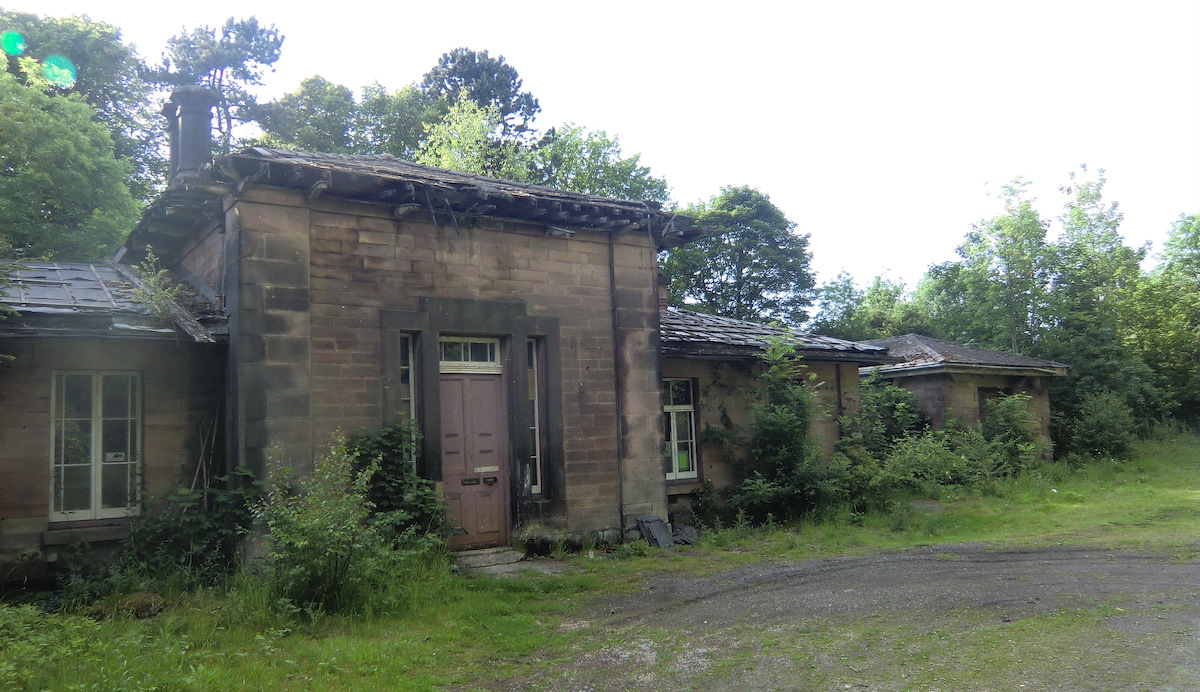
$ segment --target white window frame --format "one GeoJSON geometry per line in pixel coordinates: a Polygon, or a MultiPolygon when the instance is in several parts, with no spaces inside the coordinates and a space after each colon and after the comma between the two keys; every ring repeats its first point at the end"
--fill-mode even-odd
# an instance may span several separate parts
{"type": "Polygon", "coordinates": [[[502,374],[502,364],[500,360],[500,340],[495,338],[461,337],[440,337],[438,345],[439,367],[441,373],[465,373],[502,374]],[[445,346],[452,343],[460,343],[469,348],[476,345],[486,346],[487,354],[486,359],[444,360],[445,346]]]}
{"type": "Polygon", "coordinates": [[[142,406],[141,373],[126,371],[52,371],[50,443],[49,517],[52,522],[120,518],[138,514],[140,510],[142,406]],[[67,469],[84,467],[83,463],[63,464],[66,442],[66,428],[70,421],[86,421],[89,427],[87,462],[90,494],[87,509],[63,510],[67,469]],[[85,417],[68,418],[63,390],[66,377],[89,377],[91,384],[91,409],[85,417]],[[107,378],[131,378],[128,406],[124,416],[104,416],[104,384],[107,378]],[[123,421],[131,424],[126,433],[126,451],[120,458],[104,459],[104,421],[123,421]],[[119,507],[104,507],[103,493],[105,471],[115,472],[124,465],[127,488],[127,504],[119,507]]]}
{"type": "Polygon", "coordinates": [[[664,378],[662,383],[663,389],[663,408],[665,416],[666,436],[664,451],[665,474],[668,481],[695,480],[699,478],[699,469],[698,446],[695,412],[695,392],[693,382],[690,378],[664,378]],[[670,398],[670,384],[674,382],[685,383],[689,394],[689,403],[674,403],[670,398]],[[688,454],[690,469],[680,471],[679,462],[681,452],[688,454]],[[688,439],[680,440],[680,418],[684,421],[688,434],[688,439]]]}

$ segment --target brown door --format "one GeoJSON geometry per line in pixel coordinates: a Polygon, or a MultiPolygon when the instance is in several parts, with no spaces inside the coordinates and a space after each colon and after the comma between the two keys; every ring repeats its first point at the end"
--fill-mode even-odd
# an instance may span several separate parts
{"type": "Polygon", "coordinates": [[[451,548],[462,549],[507,545],[509,541],[509,493],[507,444],[501,375],[487,374],[442,374],[440,379],[442,448],[442,474],[448,506],[448,517],[455,534],[451,540],[451,548]]]}

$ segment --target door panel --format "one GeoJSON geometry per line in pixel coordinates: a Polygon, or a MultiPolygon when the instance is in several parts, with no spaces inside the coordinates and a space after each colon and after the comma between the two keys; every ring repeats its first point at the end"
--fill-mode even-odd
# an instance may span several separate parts
{"type": "Polygon", "coordinates": [[[500,375],[488,374],[444,374],[440,377],[442,448],[442,474],[448,506],[448,517],[457,534],[451,538],[451,546],[458,549],[504,545],[509,541],[509,498],[508,459],[503,391],[500,375]]]}

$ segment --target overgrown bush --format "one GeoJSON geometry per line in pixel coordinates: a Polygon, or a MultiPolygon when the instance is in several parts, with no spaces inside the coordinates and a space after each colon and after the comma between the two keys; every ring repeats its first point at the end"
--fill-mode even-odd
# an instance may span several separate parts
{"type": "Polygon", "coordinates": [[[915,395],[908,390],[894,385],[885,380],[876,369],[868,378],[860,383],[860,405],[857,414],[839,417],[841,435],[837,447],[838,451],[854,462],[870,459],[879,460],[886,458],[900,440],[925,430],[928,424],[919,409],[915,395]]]}
{"type": "Polygon", "coordinates": [[[709,499],[701,504],[715,513],[718,519],[727,520],[737,517],[759,524],[771,518],[782,520],[797,518],[820,508],[844,502],[849,492],[845,466],[821,462],[817,443],[810,436],[811,425],[816,415],[815,384],[795,355],[792,347],[780,340],[770,344],[762,358],[764,369],[758,380],[758,399],[752,406],[752,422],[749,428],[746,455],[739,467],[739,484],[722,492],[717,503],[709,499]]]}
{"type": "Polygon", "coordinates": [[[885,494],[895,490],[936,495],[940,488],[950,487],[975,486],[991,477],[991,470],[995,463],[994,451],[978,430],[971,427],[948,431],[934,431],[905,438],[899,442],[882,466],[877,488],[885,494]]]}
{"type": "Polygon", "coordinates": [[[317,461],[311,476],[301,480],[295,490],[290,472],[276,461],[271,464],[271,478],[265,497],[253,507],[255,516],[265,524],[268,561],[265,567],[265,583],[270,592],[270,605],[286,613],[347,613],[367,615],[402,612],[412,607],[423,588],[420,577],[444,557],[411,527],[398,534],[372,519],[374,505],[368,498],[372,477],[378,472],[377,461],[355,471],[356,458],[344,439],[335,439],[330,453],[317,461]]]}
{"type": "Polygon", "coordinates": [[[1043,449],[1038,439],[1039,424],[1028,408],[1032,398],[1026,394],[1015,394],[991,399],[985,404],[985,412],[980,429],[985,440],[991,444],[996,458],[992,470],[992,474],[1002,476],[1013,475],[1032,467],[1040,461],[1043,449]]]}
{"type": "Polygon", "coordinates": [[[1110,458],[1125,459],[1129,458],[1136,433],[1136,425],[1133,413],[1123,397],[1113,392],[1104,390],[1087,397],[1082,403],[1077,418],[1067,423],[1069,445],[1066,451],[1098,458],[1110,458]]]}
{"type": "Polygon", "coordinates": [[[439,544],[444,540],[447,530],[444,498],[436,489],[433,482],[419,477],[416,472],[421,434],[415,423],[407,416],[399,416],[376,433],[360,429],[347,437],[346,446],[353,458],[353,469],[359,473],[374,467],[367,483],[365,497],[373,505],[372,520],[393,540],[411,541],[414,536],[439,544]]]}
{"type": "Polygon", "coordinates": [[[240,469],[225,476],[216,477],[213,483],[197,488],[180,488],[165,496],[148,503],[153,509],[131,522],[122,550],[113,566],[115,571],[135,574],[145,579],[174,581],[183,588],[214,585],[235,571],[239,567],[238,546],[252,523],[251,505],[260,494],[260,485],[249,470],[240,469]]]}

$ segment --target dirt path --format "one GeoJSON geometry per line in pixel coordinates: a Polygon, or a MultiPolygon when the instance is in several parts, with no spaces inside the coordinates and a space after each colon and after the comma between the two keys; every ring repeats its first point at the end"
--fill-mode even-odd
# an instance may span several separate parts
{"type": "Polygon", "coordinates": [[[636,595],[602,601],[582,619],[563,626],[587,631],[589,637],[555,680],[508,680],[500,689],[608,690],[981,689],[1011,690],[1108,689],[1200,689],[1200,572],[1196,558],[1126,550],[1084,549],[995,550],[981,545],[953,545],[869,557],[769,563],[736,569],[706,578],[657,577],[636,595]]]}

